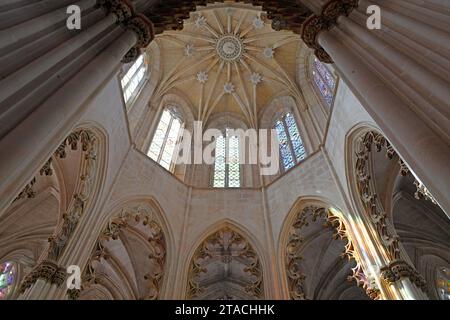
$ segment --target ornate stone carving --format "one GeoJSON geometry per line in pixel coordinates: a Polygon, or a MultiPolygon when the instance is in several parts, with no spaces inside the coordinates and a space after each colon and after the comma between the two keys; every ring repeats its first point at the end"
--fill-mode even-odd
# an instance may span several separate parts
{"type": "MultiPolygon", "coordinates": [[[[94,139],[94,135],[88,131],[83,130],[79,130],[72,133],[59,145],[53,156],[63,159],[67,156],[66,148],[69,144],[71,146],[72,150],[76,150],[79,142],[82,144],[83,151],[86,151],[91,148],[91,144],[93,143],[94,139]]],[[[36,194],[33,187],[36,183],[36,176],[24,188],[14,200],[15,201],[21,199],[30,198],[34,198],[36,194]]],[[[40,176],[53,176],[53,170],[52,166],[53,158],[50,158],[43,166],[39,171],[40,176]]]]}
{"type": "Polygon", "coordinates": [[[151,251],[149,258],[157,268],[151,273],[147,273],[144,277],[149,290],[149,294],[144,299],[155,300],[159,298],[161,284],[164,273],[166,254],[166,244],[165,237],[158,218],[147,205],[138,205],[129,208],[125,208],[121,211],[120,215],[110,220],[99,236],[82,276],[83,283],[81,289],[77,292],[69,290],[67,292],[69,299],[77,299],[82,291],[98,281],[96,276],[95,267],[102,259],[108,260],[110,256],[105,246],[108,241],[112,241],[120,239],[121,231],[128,227],[132,227],[141,224],[147,227],[149,231],[149,236],[148,241],[150,245],[151,251]]]}
{"type": "Polygon", "coordinates": [[[220,58],[224,61],[231,62],[239,60],[242,58],[244,52],[245,52],[243,40],[239,36],[226,34],[219,37],[217,41],[216,48],[217,53],[220,58]]]}
{"type": "Polygon", "coordinates": [[[13,202],[18,200],[20,199],[31,198],[35,198],[36,194],[36,193],[33,188],[33,187],[36,182],[36,178],[33,178],[18,195],[14,200],[13,202]]]}
{"type": "MultiPolygon", "coordinates": [[[[179,30],[183,29],[183,21],[189,18],[189,13],[195,11],[198,5],[206,6],[209,3],[222,2],[224,1],[208,0],[166,0],[161,2],[144,12],[155,25],[155,33],[159,34],[167,30],[179,30]]],[[[267,17],[272,20],[272,26],[274,30],[290,30],[296,33],[300,34],[303,22],[312,12],[305,6],[297,1],[289,0],[245,0],[241,2],[249,3],[256,6],[261,6],[263,11],[267,12],[267,17]]],[[[206,24],[206,20],[203,16],[199,15],[195,23],[197,27],[202,27],[206,24]]],[[[262,18],[257,17],[254,21],[254,28],[262,28],[264,24],[262,18]]]]}
{"type": "Polygon", "coordinates": [[[135,61],[139,57],[142,52],[142,49],[146,48],[151,42],[154,38],[155,34],[153,24],[146,16],[141,14],[138,14],[126,20],[121,25],[126,29],[132,30],[137,36],[137,42],[134,47],[129,50],[122,59],[122,63],[129,63],[135,61]]]}
{"type": "Polygon", "coordinates": [[[326,51],[322,48],[318,42],[318,36],[320,32],[329,30],[337,24],[337,19],[341,16],[347,16],[358,6],[359,0],[331,0],[324,6],[320,15],[314,15],[307,19],[303,25],[302,34],[302,38],[307,46],[315,50],[316,57],[321,61],[325,63],[333,63],[332,59],[326,51]]]}
{"type": "Polygon", "coordinates": [[[30,288],[39,278],[49,283],[59,286],[64,283],[66,276],[66,270],[54,262],[49,260],[45,260],[41,262],[27,275],[25,277],[21,284],[20,289],[19,288],[20,293],[24,293],[26,289],[30,288]]]}
{"type": "Polygon", "coordinates": [[[130,18],[134,15],[134,10],[133,5],[130,1],[126,0],[97,0],[96,6],[103,8],[106,12],[114,14],[117,18],[117,22],[120,23],[125,21],[130,18]]]}
{"type": "Polygon", "coordinates": [[[358,286],[363,288],[368,296],[372,299],[376,300],[380,299],[381,292],[373,281],[369,281],[363,268],[361,259],[355,250],[353,243],[345,225],[341,218],[335,214],[330,209],[328,210],[322,207],[312,206],[307,206],[297,216],[289,232],[286,254],[286,261],[288,282],[291,299],[298,300],[302,300],[306,299],[304,289],[304,283],[306,276],[301,272],[300,263],[302,259],[300,248],[303,240],[300,235],[303,227],[308,226],[311,222],[316,222],[321,218],[324,222],[323,226],[331,228],[334,232],[333,239],[341,239],[346,241],[345,249],[341,256],[355,261],[356,265],[352,270],[352,275],[348,277],[349,282],[355,280],[358,286]]]}
{"type": "Polygon", "coordinates": [[[140,48],[136,47],[133,47],[128,51],[122,59],[122,63],[126,64],[134,61],[140,56],[142,52],[140,48]]]}
{"type": "Polygon", "coordinates": [[[361,139],[359,144],[360,148],[356,153],[356,159],[357,157],[355,168],[357,180],[357,187],[359,191],[362,202],[385,246],[390,260],[395,260],[400,258],[400,252],[398,238],[392,231],[388,225],[386,214],[380,204],[378,204],[377,197],[371,178],[371,172],[369,159],[369,155],[374,145],[379,153],[384,146],[387,150],[387,158],[393,158],[395,153],[390,145],[382,135],[372,132],[367,132],[361,139]]]}
{"type": "MultiPolygon", "coordinates": [[[[81,145],[83,154],[80,177],[75,192],[73,200],[70,204],[67,212],[63,214],[62,224],[57,228],[53,236],[49,237],[49,247],[43,254],[42,261],[32,272],[25,277],[22,285],[23,291],[34,283],[39,278],[51,283],[62,283],[65,278],[65,269],[60,268],[56,263],[71,237],[84,211],[87,202],[92,195],[92,181],[97,172],[96,157],[97,159],[98,146],[97,139],[94,133],[88,130],[80,129],[70,134],[60,145],[54,153],[53,157],[66,158],[67,154],[66,148],[70,146],[71,150],[76,150],[81,145]]],[[[46,163],[40,171],[40,175],[53,175],[53,170],[51,169],[52,157],[46,163]]],[[[32,180],[34,185],[35,179],[32,180]]],[[[30,192],[26,187],[27,192],[30,192]]]]}
{"type": "Polygon", "coordinates": [[[136,45],[136,47],[141,48],[146,48],[154,38],[155,36],[153,24],[145,15],[141,14],[137,14],[137,15],[125,21],[123,24],[124,27],[135,32],[138,38],[136,45]]]}
{"type": "Polygon", "coordinates": [[[386,140],[382,134],[371,131],[364,134],[360,139],[359,148],[356,152],[356,163],[355,168],[357,180],[357,187],[364,207],[376,229],[381,240],[386,249],[387,258],[392,262],[381,270],[382,276],[386,281],[391,283],[397,281],[402,277],[409,277],[413,283],[417,284],[419,288],[425,289],[424,279],[415,269],[415,268],[404,261],[401,256],[398,237],[394,233],[392,228],[389,224],[386,213],[377,200],[377,194],[372,182],[372,171],[370,161],[370,154],[375,146],[377,152],[381,152],[384,148],[386,152],[387,159],[398,159],[400,168],[400,175],[407,175],[410,171],[406,164],[398,155],[390,143],[386,140]]]}
{"type": "Polygon", "coordinates": [[[51,166],[52,162],[52,158],[50,158],[44,165],[40,170],[40,173],[41,177],[43,175],[49,176],[53,175],[53,170],[51,166]]]}
{"type": "Polygon", "coordinates": [[[420,200],[423,199],[427,200],[431,202],[436,205],[438,205],[437,201],[436,200],[426,187],[420,182],[416,180],[415,181],[414,183],[416,187],[416,191],[414,195],[416,199],[420,200]]]}
{"type": "Polygon", "coordinates": [[[286,250],[286,268],[290,297],[294,300],[302,300],[306,299],[304,288],[304,283],[306,276],[301,271],[300,264],[302,259],[303,259],[300,253],[300,248],[302,244],[303,240],[300,235],[300,231],[303,227],[308,226],[311,222],[315,222],[320,217],[326,217],[326,209],[322,207],[312,206],[308,206],[298,213],[289,231],[289,233],[286,250]]]}
{"type": "Polygon", "coordinates": [[[249,277],[249,284],[245,286],[245,291],[253,297],[258,298],[262,298],[263,294],[263,277],[261,265],[257,254],[248,241],[242,236],[231,228],[225,227],[207,238],[196,251],[191,261],[188,279],[187,298],[190,299],[198,297],[205,289],[198,283],[198,276],[202,273],[207,273],[206,263],[211,259],[220,258],[223,263],[229,263],[234,259],[238,259],[246,264],[244,271],[249,277]]]}
{"type": "Polygon", "coordinates": [[[403,278],[408,278],[420,289],[425,292],[427,291],[427,287],[426,282],[423,276],[416,271],[416,269],[403,260],[395,260],[391,262],[390,261],[389,265],[385,266],[380,269],[382,279],[390,284],[398,281],[403,278]]]}

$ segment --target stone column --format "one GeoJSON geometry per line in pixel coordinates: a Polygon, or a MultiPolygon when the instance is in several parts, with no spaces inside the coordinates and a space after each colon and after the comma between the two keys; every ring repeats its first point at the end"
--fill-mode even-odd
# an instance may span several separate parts
{"type": "MultiPolygon", "coordinates": [[[[107,5],[110,1],[101,0],[105,3],[107,9],[112,10],[118,21],[122,21],[123,32],[118,25],[114,29],[118,32],[118,37],[104,50],[88,63],[75,75],[63,85],[22,121],[0,141],[0,150],[2,150],[2,160],[0,164],[0,175],[1,179],[0,192],[2,196],[0,200],[0,216],[21,190],[31,179],[39,169],[50,157],[60,143],[69,133],[83,114],[87,99],[114,73],[122,61],[130,61],[138,56],[140,49],[146,47],[154,37],[152,24],[144,15],[134,15],[126,18],[129,8],[126,3],[118,9],[107,5]]],[[[110,14],[106,19],[110,23],[114,22],[110,14]]],[[[33,76],[28,73],[24,73],[22,77],[33,76]]],[[[7,86],[13,86],[14,84],[7,82],[7,86]]],[[[113,1],[115,5],[122,2],[113,1]]],[[[36,65],[37,70],[41,67],[36,65]]]]}
{"type": "MultiPolygon", "coordinates": [[[[334,62],[336,69],[408,165],[431,192],[446,212],[450,212],[450,202],[448,198],[450,191],[450,173],[448,167],[450,152],[448,136],[450,97],[450,82],[437,71],[436,67],[442,63],[450,66],[450,59],[446,58],[450,34],[441,30],[431,16],[446,16],[448,25],[449,12],[444,10],[444,5],[437,5],[432,8],[442,8],[441,13],[429,9],[428,21],[416,21],[403,13],[400,9],[383,1],[360,1],[356,8],[358,1],[341,1],[332,0],[323,10],[320,16],[313,16],[306,22],[302,37],[306,44],[316,50],[316,55],[324,62],[334,62]],[[367,17],[365,13],[368,5],[381,3],[382,30],[369,30],[366,25],[367,17]],[[382,12],[386,10],[385,20],[382,12]],[[446,42],[441,45],[437,46],[441,42],[446,42]]],[[[414,3],[409,3],[408,9],[410,13],[419,13],[422,7],[414,3]]]]}
{"type": "Polygon", "coordinates": [[[301,2],[307,7],[315,14],[320,14],[322,10],[323,6],[324,7],[328,0],[302,0],[299,2],[301,2]]]}

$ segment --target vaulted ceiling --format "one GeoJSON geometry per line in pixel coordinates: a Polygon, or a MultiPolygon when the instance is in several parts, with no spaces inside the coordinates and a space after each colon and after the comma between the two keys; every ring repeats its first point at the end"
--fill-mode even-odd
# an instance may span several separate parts
{"type": "Polygon", "coordinates": [[[237,115],[250,127],[257,127],[259,112],[278,95],[290,95],[296,99],[301,98],[302,94],[296,81],[298,51],[301,47],[301,40],[299,36],[290,31],[275,31],[263,8],[241,3],[227,2],[211,4],[207,6],[198,6],[196,11],[191,13],[189,19],[185,20],[183,30],[170,30],[158,35],[149,49],[150,63],[154,65],[159,62],[159,79],[152,102],[156,102],[169,93],[177,93],[184,97],[191,107],[195,119],[207,122],[213,114],[225,112],[237,115]]]}

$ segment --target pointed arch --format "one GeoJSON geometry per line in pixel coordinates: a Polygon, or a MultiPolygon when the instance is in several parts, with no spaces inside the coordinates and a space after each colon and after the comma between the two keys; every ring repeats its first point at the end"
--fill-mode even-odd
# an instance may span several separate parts
{"type": "Polygon", "coordinates": [[[153,300],[163,298],[167,285],[167,275],[168,265],[173,258],[167,254],[169,245],[172,241],[165,217],[158,203],[151,198],[140,198],[128,199],[115,204],[112,215],[104,218],[103,228],[93,246],[92,252],[89,257],[82,276],[83,282],[81,290],[68,290],[69,299],[85,298],[96,294],[92,292],[100,284],[104,285],[103,291],[110,291],[109,295],[115,299],[148,299],[153,300]]]}
{"type": "Polygon", "coordinates": [[[345,279],[355,280],[357,285],[363,289],[359,291],[359,296],[355,290],[356,298],[365,299],[364,292],[372,299],[380,299],[380,290],[369,278],[366,266],[351,226],[344,214],[327,200],[319,197],[303,197],[297,200],[286,217],[279,238],[279,260],[284,290],[288,299],[336,299],[343,295],[336,293],[337,288],[344,291],[348,289],[349,285],[345,285],[345,279]],[[332,280],[325,282],[323,277],[328,277],[325,271],[321,276],[320,271],[324,268],[333,274],[332,280]],[[309,255],[304,261],[313,261],[314,265],[303,265],[304,254],[309,255]],[[340,263],[340,258],[348,258],[347,262],[340,263]],[[336,250],[342,250],[341,255],[335,255],[336,250]],[[314,250],[314,258],[310,255],[314,250]],[[313,273],[307,271],[317,270],[313,273]]]}
{"type": "MultiPolygon", "coordinates": [[[[361,222],[361,227],[370,231],[372,245],[378,252],[378,264],[382,279],[393,287],[397,284],[405,281],[413,284],[424,298],[428,295],[432,298],[437,298],[435,275],[431,270],[431,264],[422,264],[421,260],[434,256],[436,261],[445,261],[449,266],[448,241],[450,235],[448,231],[449,221],[446,215],[423,184],[390,143],[378,129],[366,124],[359,124],[348,133],[346,141],[346,150],[347,176],[351,199],[361,222]],[[397,273],[400,268],[405,271],[401,274],[397,273]]],[[[435,269],[446,266],[433,265],[435,269]]]]}
{"type": "MultiPolygon", "coordinates": [[[[185,271],[185,299],[192,299],[262,299],[266,296],[265,275],[263,271],[265,262],[256,240],[249,231],[235,222],[229,219],[224,219],[209,227],[196,242],[188,256],[188,260],[187,267],[185,271]],[[221,290],[213,293],[215,283],[208,288],[203,287],[200,278],[202,273],[208,272],[208,264],[213,265],[218,263],[219,260],[225,265],[224,269],[231,268],[241,277],[240,282],[246,285],[236,288],[233,278],[228,282],[232,284],[228,286],[223,285],[221,290]]],[[[217,283],[222,284],[228,280],[227,279],[218,279],[217,283]]]]}
{"type": "MultiPolygon", "coordinates": [[[[14,201],[11,206],[13,210],[18,208],[19,220],[24,218],[28,212],[32,212],[41,206],[40,210],[47,215],[41,215],[42,221],[38,217],[34,218],[39,220],[40,224],[34,224],[15,233],[17,237],[16,241],[9,237],[9,245],[4,247],[11,254],[18,250],[23,253],[28,251],[21,250],[31,246],[31,256],[21,255],[21,261],[16,261],[24,264],[24,276],[20,281],[18,293],[22,294],[39,279],[60,285],[64,280],[65,267],[59,265],[64,256],[70,254],[68,249],[74,242],[73,237],[79,227],[81,221],[89,218],[98,200],[105,177],[106,145],[106,137],[101,127],[91,123],[81,123],[63,140],[31,181],[14,201]],[[52,269],[46,273],[41,270],[52,269]],[[53,213],[51,218],[48,213],[53,213]]],[[[25,219],[21,225],[25,223],[33,222],[33,217],[25,219]]],[[[13,211],[8,220],[14,221],[13,211]]]]}

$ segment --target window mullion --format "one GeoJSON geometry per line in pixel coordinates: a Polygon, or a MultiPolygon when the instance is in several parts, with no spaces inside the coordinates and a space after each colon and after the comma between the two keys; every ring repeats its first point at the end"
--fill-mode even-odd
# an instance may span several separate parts
{"type": "Polygon", "coordinates": [[[183,123],[180,127],[178,134],[175,141],[175,146],[174,151],[172,155],[170,167],[172,171],[173,168],[175,168],[172,166],[174,162],[175,164],[175,157],[178,158],[179,154],[179,147],[182,140],[182,134],[184,130],[184,125],[183,123]]]}
{"type": "Polygon", "coordinates": [[[225,132],[225,182],[224,186],[228,188],[229,186],[229,140],[227,135],[225,132]]]}
{"type": "Polygon", "coordinates": [[[285,115],[282,119],[282,121],[286,136],[288,141],[289,147],[291,154],[291,156],[295,163],[298,163],[295,152],[292,142],[292,138],[286,122],[286,117],[285,115]]]}

